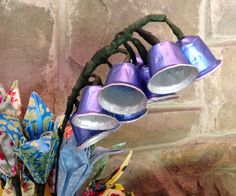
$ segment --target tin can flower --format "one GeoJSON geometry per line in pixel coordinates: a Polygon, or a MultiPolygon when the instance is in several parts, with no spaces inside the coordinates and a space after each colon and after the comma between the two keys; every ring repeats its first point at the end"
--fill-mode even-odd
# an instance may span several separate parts
{"type": "Polygon", "coordinates": [[[60,125],[62,121],[62,116],[57,119],[55,123],[54,123],[52,114],[49,110],[44,103],[35,92],[32,92],[27,109],[26,113],[24,117],[22,125],[20,123],[18,119],[9,115],[5,114],[0,114],[0,128],[6,131],[6,132],[13,142],[14,146],[15,153],[22,161],[24,163],[35,182],[39,184],[45,184],[47,180],[49,174],[53,166],[59,142],[57,132],[57,130],[60,125]]]}

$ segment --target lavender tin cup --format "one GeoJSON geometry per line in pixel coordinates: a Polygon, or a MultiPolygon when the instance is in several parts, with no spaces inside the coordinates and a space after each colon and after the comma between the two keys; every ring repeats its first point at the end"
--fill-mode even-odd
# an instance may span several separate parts
{"type": "Polygon", "coordinates": [[[188,63],[179,47],[173,42],[165,41],[166,42],[161,42],[155,45],[149,50],[147,59],[150,71],[150,75],[151,77],[148,83],[148,88],[152,93],[159,94],[168,94],[177,92],[185,88],[191,84],[195,80],[198,75],[198,71],[196,67],[188,63]]]}
{"type": "Polygon", "coordinates": [[[98,96],[98,100],[101,107],[109,112],[122,115],[126,115],[133,114],[143,111],[146,107],[147,99],[145,95],[142,90],[141,84],[138,78],[137,72],[137,68],[133,64],[129,63],[120,63],[122,64],[117,64],[112,67],[108,75],[106,82],[106,84],[100,92],[98,96]]]}
{"type": "Polygon", "coordinates": [[[103,110],[98,103],[98,93],[102,90],[102,86],[98,85],[94,85],[92,86],[88,86],[84,88],[80,99],[80,103],[76,113],[71,117],[71,122],[73,125],[84,129],[101,131],[102,130],[110,130],[119,127],[119,123],[117,119],[114,116],[114,115],[108,112],[103,110]]]}
{"type": "Polygon", "coordinates": [[[199,36],[186,36],[186,37],[179,41],[178,43],[184,55],[190,63],[196,67],[198,69],[199,73],[197,79],[198,80],[208,75],[213,72],[218,68],[220,67],[221,61],[221,60],[215,58],[215,57],[210,50],[202,40],[199,36]]]}
{"type": "Polygon", "coordinates": [[[112,131],[93,131],[85,129],[80,128],[72,125],[73,132],[75,136],[77,143],[78,149],[82,149],[90,146],[94,144],[108,136],[112,131]]]}
{"type": "Polygon", "coordinates": [[[150,78],[149,66],[142,65],[138,67],[138,74],[139,78],[142,83],[142,87],[143,91],[145,94],[148,100],[147,103],[148,105],[152,103],[174,99],[178,98],[178,95],[174,94],[176,93],[168,94],[162,94],[164,95],[155,94],[149,91],[149,89],[147,87],[148,82],[150,78]]]}

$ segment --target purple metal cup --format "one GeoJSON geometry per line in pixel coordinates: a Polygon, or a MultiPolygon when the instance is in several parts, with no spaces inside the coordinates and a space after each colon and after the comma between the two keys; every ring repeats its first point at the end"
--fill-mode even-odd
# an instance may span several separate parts
{"type": "Polygon", "coordinates": [[[199,73],[197,79],[198,80],[208,75],[213,72],[218,68],[220,67],[221,61],[221,60],[215,58],[215,57],[210,50],[202,40],[199,36],[186,36],[186,37],[179,41],[178,43],[184,55],[190,63],[196,67],[198,69],[199,73]]]}
{"type": "Polygon", "coordinates": [[[80,100],[80,103],[78,108],[76,114],[71,117],[71,123],[75,126],[85,129],[92,130],[99,130],[97,131],[106,130],[110,130],[119,127],[119,123],[113,114],[103,110],[98,103],[98,93],[102,90],[102,86],[98,85],[94,85],[92,86],[86,86],[83,90],[80,100]]]}
{"type": "Polygon", "coordinates": [[[140,65],[138,68],[138,74],[139,78],[142,83],[142,87],[143,91],[145,94],[148,100],[147,102],[148,106],[149,104],[161,101],[165,101],[167,100],[174,99],[178,98],[178,95],[174,94],[176,93],[168,94],[162,94],[164,95],[155,94],[149,91],[149,89],[147,87],[148,81],[150,80],[150,76],[149,67],[144,65],[140,65]]]}
{"type": "Polygon", "coordinates": [[[151,77],[148,83],[148,89],[152,92],[156,94],[168,94],[177,92],[185,88],[191,84],[195,80],[198,75],[198,71],[197,68],[189,64],[182,53],[179,47],[173,42],[165,41],[166,42],[161,42],[155,45],[149,50],[147,59],[150,71],[150,75],[151,77]]]}
{"type": "Polygon", "coordinates": [[[82,149],[90,146],[96,143],[109,135],[112,131],[93,131],[85,129],[80,128],[72,125],[73,132],[75,136],[77,143],[78,149],[82,149]]]}
{"type": "Polygon", "coordinates": [[[98,96],[98,100],[101,107],[109,112],[122,115],[126,115],[133,114],[143,111],[146,107],[147,99],[144,93],[143,93],[141,84],[138,78],[137,68],[133,64],[129,63],[124,63],[120,64],[117,64],[112,67],[110,71],[107,79],[106,84],[100,92],[98,96]]]}
{"type": "Polygon", "coordinates": [[[120,123],[129,123],[134,122],[140,119],[146,115],[147,113],[147,109],[145,109],[142,111],[134,114],[124,115],[115,114],[115,116],[120,123]]]}

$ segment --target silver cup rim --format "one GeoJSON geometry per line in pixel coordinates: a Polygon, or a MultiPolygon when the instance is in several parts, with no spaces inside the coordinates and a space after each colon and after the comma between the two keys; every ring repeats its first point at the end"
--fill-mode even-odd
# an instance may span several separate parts
{"type": "Polygon", "coordinates": [[[98,113],[92,112],[88,112],[90,113],[81,114],[77,114],[71,119],[71,123],[73,123],[73,125],[83,129],[86,129],[94,131],[98,130],[96,131],[112,130],[117,128],[118,126],[119,128],[119,121],[114,117],[107,114],[98,113]],[[88,126],[79,125],[79,127],[77,123],[75,123],[75,119],[80,117],[87,116],[92,116],[90,115],[99,116],[106,117],[106,118],[111,120],[115,122],[117,124],[113,127],[107,127],[101,128],[98,126],[94,127],[96,128],[91,128],[91,125],[90,127],[88,126]]]}
{"type": "Polygon", "coordinates": [[[112,83],[107,85],[102,88],[102,89],[98,94],[98,101],[100,106],[105,110],[109,112],[121,115],[128,115],[140,112],[145,108],[146,108],[147,102],[147,98],[144,92],[139,88],[133,85],[128,83],[116,82],[117,83],[112,83]],[[113,111],[106,108],[102,102],[102,94],[103,90],[107,89],[108,88],[112,87],[113,86],[124,86],[128,87],[127,86],[133,89],[134,89],[139,92],[143,96],[144,102],[145,103],[142,108],[138,111],[136,111],[117,113],[117,111],[113,111]]]}
{"type": "MultiPolygon", "coordinates": [[[[139,116],[139,117],[132,120],[123,121],[119,121],[121,125],[122,124],[131,123],[136,121],[140,119],[148,114],[148,109],[144,109],[144,110],[142,114],[142,115],[139,116]]],[[[141,112],[140,111],[140,113],[141,113],[141,112]]]]}
{"type": "MultiPolygon", "coordinates": [[[[112,131],[104,131],[100,132],[100,133],[96,135],[91,137],[82,143],[81,145],[77,146],[77,149],[80,150],[90,146],[94,144],[103,139],[112,133],[112,131]]],[[[93,131],[92,129],[91,131],[93,131]]]]}
{"type": "Polygon", "coordinates": [[[150,105],[154,104],[158,102],[169,101],[167,100],[178,99],[179,97],[179,95],[175,95],[177,94],[173,95],[169,95],[161,97],[153,97],[149,99],[148,98],[148,103],[146,104],[150,105]]]}
{"type": "MultiPolygon", "coordinates": [[[[166,94],[175,93],[179,91],[180,91],[186,87],[194,81],[195,81],[199,73],[197,68],[194,66],[190,64],[175,64],[173,65],[169,65],[166,67],[157,71],[154,75],[151,76],[148,82],[148,87],[149,91],[155,94],[166,94]],[[154,78],[161,73],[167,70],[175,68],[176,67],[185,67],[192,68],[193,72],[194,72],[190,78],[184,83],[179,84],[177,88],[171,90],[158,90],[158,87],[154,87],[154,89],[150,84],[153,79],[154,78]]],[[[167,88],[169,88],[168,86],[167,88]]]]}

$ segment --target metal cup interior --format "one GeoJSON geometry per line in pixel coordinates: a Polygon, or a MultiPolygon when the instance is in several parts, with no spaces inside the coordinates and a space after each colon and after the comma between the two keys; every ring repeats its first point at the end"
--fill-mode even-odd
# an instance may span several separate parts
{"type": "Polygon", "coordinates": [[[169,66],[159,71],[153,75],[150,79],[148,83],[148,88],[152,93],[159,94],[168,94],[177,92],[183,89],[193,82],[196,78],[198,75],[198,69],[193,66],[186,64],[179,64],[175,65],[169,66]]]}
{"type": "Polygon", "coordinates": [[[99,92],[98,99],[100,106],[104,109],[112,113],[124,115],[127,114],[132,114],[137,113],[141,111],[145,108],[147,103],[147,99],[143,91],[136,87],[135,86],[123,83],[114,83],[106,86],[99,92]]]}
{"type": "Polygon", "coordinates": [[[102,113],[88,113],[84,114],[78,114],[73,117],[71,121],[73,125],[84,129],[93,130],[101,130],[99,131],[110,130],[119,127],[119,123],[117,119],[114,117],[110,115],[102,113]]]}

